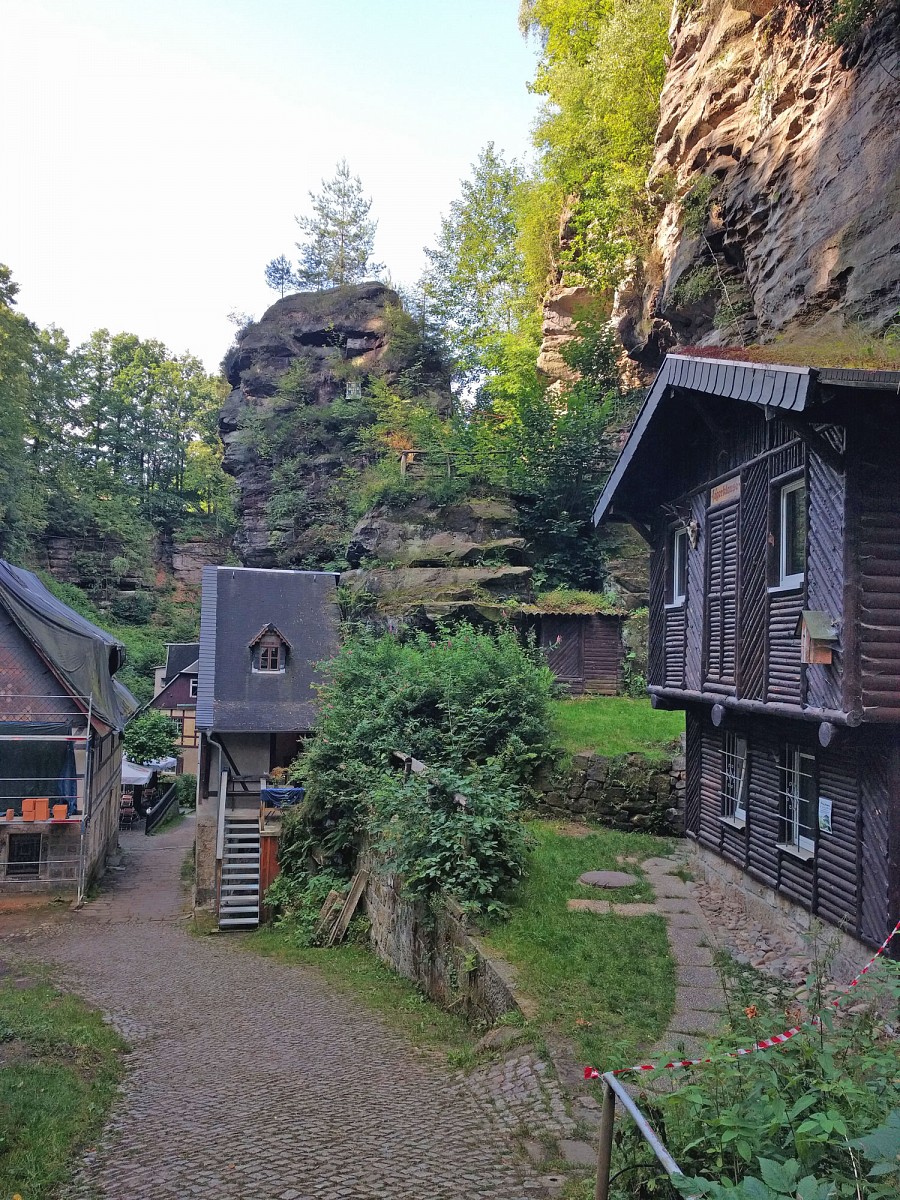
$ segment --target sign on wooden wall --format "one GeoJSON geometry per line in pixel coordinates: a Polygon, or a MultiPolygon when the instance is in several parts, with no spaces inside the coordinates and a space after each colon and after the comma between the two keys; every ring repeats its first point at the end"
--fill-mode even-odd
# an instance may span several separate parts
{"type": "Polygon", "coordinates": [[[738,474],[712,487],[710,491],[710,508],[739,499],[741,492],[741,476],[738,474]]]}

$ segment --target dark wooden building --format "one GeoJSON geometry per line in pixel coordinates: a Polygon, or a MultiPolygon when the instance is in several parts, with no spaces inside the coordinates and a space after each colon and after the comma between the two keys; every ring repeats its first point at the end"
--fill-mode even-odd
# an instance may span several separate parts
{"type": "Polygon", "coordinates": [[[157,668],[154,695],[148,706],[163,712],[177,727],[178,771],[196,775],[199,767],[199,736],[196,726],[196,712],[199,670],[199,643],[167,643],[167,660],[165,666],[157,668]]]}
{"type": "Polygon", "coordinates": [[[654,704],[687,710],[686,830],[709,864],[730,865],[722,874],[788,916],[815,914],[869,945],[881,942],[900,915],[900,379],[900,373],[785,367],[668,355],[596,508],[595,520],[624,519],[641,529],[652,547],[649,688],[654,704]]]}
{"type": "Polygon", "coordinates": [[[615,695],[620,692],[623,680],[623,661],[622,614],[601,614],[594,612],[553,611],[530,606],[524,611],[533,617],[538,644],[547,651],[547,662],[557,680],[572,695],[615,695]]]}

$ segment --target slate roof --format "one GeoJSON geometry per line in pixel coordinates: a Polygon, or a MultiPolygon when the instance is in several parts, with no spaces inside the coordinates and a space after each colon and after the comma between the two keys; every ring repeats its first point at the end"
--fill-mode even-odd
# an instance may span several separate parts
{"type": "Polygon", "coordinates": [[[197,673],[195,668],[192,672],[191,667],[196,668],[199,651],[199,642],[189,643],[167,643],[167,658],[162,681],[164,686],[181,673],[197,673]]]}
{"type": "Polygon", "coordinates": [[[210,566],[203,568],[197,715],[197,727],[206,731],[229,732],[300,732],[312,729],[316,713],[316,664],[331,657],[338,649],[338,614],[336,591],[339,577],[335,573],[210,566]],[[265,623],[275,625],[291,646],[283,672],[253,672],[251,642],[265,623]]]}
{"type": "Polygon", "coordinates": [[[82,699],[93,697],[93,712],[107,725],[120,731],[138,708],[138,702],[124,685],[115,680],[114,674],[125,661],[125,647],[120,641],[76,612],[54,596],[34,574],[0,559],[0,603],[23,634],[39,651],[61,683],[73,696],[82,699]]]}
{"type": "Polygon", "coordinates": [[[654,462],[641,462],[641,444],[661,405],[680,391],[740,401],[791,414],[801,414],[826,398],[834,387],[900,392],[900,371],[868,371],[859,369],[803,367],[674,354],[668,354],[655,378],[629,436],[594,509],[594,520],[597,525],[608,515],[614,497],[627,477],[638,468],[653,472],[654,462]]]}

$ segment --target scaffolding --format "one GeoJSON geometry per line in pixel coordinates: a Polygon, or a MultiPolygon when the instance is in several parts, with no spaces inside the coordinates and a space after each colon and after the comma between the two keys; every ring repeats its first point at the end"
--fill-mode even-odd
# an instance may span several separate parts
{"type": "Polygon", "coordinates": [[[93,696],[16,694],[0,696],[0,749],[4,743],[30,743],[71,745],[74,751],[74,773],[65,775],[0,775],[1,804],[5,801],[6,821],[2,823],[10,832],[3,884],[67,883],[75,880],[77,905],[83,902],[86,886],[86,836],[92,815],[93,719],[93,696]],[[17,819],[14,808],[33,798],[47,799],[51,814],[54,788],[58,791],[63,777],[68,785],[74,784],[75,796],[56,794],[57,803],[65,802],[68,810],[74,798],[76,812],[63,818],[31,819],[22,814],[17,819]],[[61,858],[42,857],[42,834],[48,826],[73,825],[78,821],[78,853],[61,858]],[[33,733],[21,731],[40,726],[47,727],[33,733]],[[4,727],[17,726],[14,733],[3,732],[4,727]],[[9,785],[20,785],[10,793],[9,785]],[[73,705],[82,711],[72,712],[73,705]]]}

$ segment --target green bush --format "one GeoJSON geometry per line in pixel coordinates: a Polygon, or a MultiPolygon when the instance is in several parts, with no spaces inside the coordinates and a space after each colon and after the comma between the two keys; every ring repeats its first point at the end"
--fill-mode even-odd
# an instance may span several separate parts
{"type": "Polygon", "coordinates": [[[470,911],[505,916],[504,897],[522,873],[525,854],[525,833],[519,817],[518,789],[511,785],[508,775],[494,763],[464,774],[441,767],[406,778],[399,772],[385,774],[371,792],[368,832],[388,868],[402,876],[405,894],[427,900],[439,894],[451,895],[470,911]]]}
{"type": "Polygon", "coordinates": [[[153,595],[145,591],[135,591],[116,594],[111,603],[111,615],[118,621],[132,625],[145,625],[150,619],[153,614],[155,604],[153,595]]]}
{"type": "Polygon", "coordinates": [[[331,871],[324,871],[311,875],[291,875],[282,870],[265,893],[265,904],[274,910],[274,923],[288,930],[298,947],[308,947],[314,945],[314,935],[319,913],[329,893],[333,890],[344,890],[347,882],[331,871]]]}
{"type": "Polygon", "coordinates": [[[124,749],[129,760],[139,765],[175,755],[178,729],[174,722],[159,710],[150,708],[133,720],[126,726],[124,738],[124,749]]]}
{"type": "Polygon", "coordinates": [[[175,783],[177,791],[178,803],[181,808],[192,809],[196,806],[196,792],[197,780],[195,775],[191,773],[182,773],[176,777],[175,783]]]}
{"type": "Polygon", "coordinates": [[[410,753],[434,770],[446,768],[462,775],[489,761],[511,789],[522,787],[550,752],[552,735],[549,705],[555,681],[538,650],[523,648],[512,629],[489,635],[464,624],[452,633],[419,634],[406,641],[390,635],[359,634],[348,638],[337,657],[326,665],[315,738],[292,768],[292,778],[306,786],[306,797],[283,848],[295,871],[315,860],[348,874],[369,821],[369,796],[382,785],[394,750],[410,753]]]}

